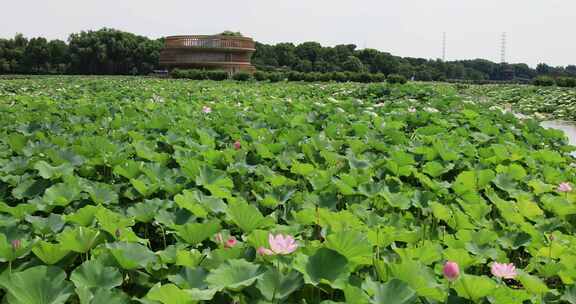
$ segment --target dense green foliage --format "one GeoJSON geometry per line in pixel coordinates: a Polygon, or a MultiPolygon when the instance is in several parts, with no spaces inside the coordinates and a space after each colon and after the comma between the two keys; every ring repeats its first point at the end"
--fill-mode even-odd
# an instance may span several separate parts
{"type": "Polygon", "coordinates": [[[0,74],[114,74],[126,75],[149,74],[158,64],[159,54],[163,44],[163,39],[153,40],[125,32],[109,29],[103,29],[96,31],[89,31],[73,34],[68,39],[68,43],[60,40],[48,41],[44,38],[33,38],[29,40],[21,35],[17,35],[12,39],[0,39],[0,74]]]}
{"type": "Polygon", "coordinates": [[[542,129],[535,120],[518,121],[512,114],[493,110],[470,95],[464,100],[451,85],[329,84],[189,81],[127,78],[44,77],[0,81],[0,262],[0,297],[7,303],[128,303],[137,299],[142,303],[196,303],[207,299],[212,303],[446,303],[489,303],[573,303],[576,295],[576,193],[558,193],[556,187],[561,182],[576,183],[575,161],[560,131],[542,129]],[[261,256],[255,250],[269,246],[268,233],[294,235],[299,245],[296,251],[285,255],[261,256]],[[497,280],[490,275],[490,262],[512,262],[520,269],[516,280],[497,280]],[[442,276],[442,266],[447,259],[460,264],[462,275],[451,285],[442,276]]]}
{"type": "MultiPolygon", "coordinates": [[[[444,62],[419,58],[401,57],[373,49],[357,49],[356,45],[348,44],[331,47],[323,46],[316,42],[307,42],[297,45],[290,43],[280,43],[273,45],[257,43],[253,61],[259,70],[282,72],[295,71],[305,73],[327,73],[338,72],[365,73],[400,74],[406,78],[424,81],[439,80],[499,81],[510,80],[526,82],[538,76],[546,75],[554,78],[565,77],[576,78],[576,66],[556,67],[540,64],[534,70],[525,64],[501,64],[481,59],[444,62]]],[[[0,74],[46,74],[50,73],[65,74],[147,74],[158,67],[159,52],[163,46],[162,39],[155,40],[125,32],[109,29],[71,34],[67,43],[59,40],[48,41],[43,38],[33,38],[29,40],[18,34],[12,39],[0,39],[0,74]]],[[[241,36],[239,32],[225,31],[220,35],[241,36]]],[[[560,80],[559,85],[566,83],[560,80]]]]}
{"type": "Polygon", "coordinates": [[[321,82],[326,82],[330,81],[337,82],[359,82],[363,83],[380,82],[387,80],[391,83],[400,83],[402,84],[407,82],[406,78],[400,75],[389,75],[388,79],[382,73],[375,73],[375,74],[364,72],[357,73],[353,72],[340,72],[322,73],[312,72],[308,73],[292,71],[288,72],[272,72],[258,71],[253,74],[245,72],[239,72],[227,77],[226,71],[193,69],[189,70],[175,69],[170,72],[170,77],[178,79],[205,80],[224,80],[231,79],[241,81],[246,81],[251,80],[277,82],[285,80],[290,81],[321,82]]]}

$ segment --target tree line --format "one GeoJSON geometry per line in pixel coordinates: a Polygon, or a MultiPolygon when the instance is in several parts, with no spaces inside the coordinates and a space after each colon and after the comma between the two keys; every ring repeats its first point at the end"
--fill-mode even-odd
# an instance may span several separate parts
{"type": "MultiPolygon", "coordinates": [[[[451,80],[490,81],[512,80],[529,81],[540,76],[546,76],[554,78],[567,77],[576,77],[576,65],[555,67],[542,63],[534,69],[523,63],[503,64],[483,59],[447,61],[395,56],[389,53],[373,49],[359,49],[353,44],[330,46],[323,46],[317,42],[265,44],[256,42],[256,50],[252,60],[257,69],[271,72],[332,73],[336,72],[398,74],[410,79],[429,81],[451,80]]],[[[105,28],[95,31],[84,31],[70,35],[66,41],[58,40],[49,40],[39,37],[29,39],[20,34],[10,39],[0,39],[0,74],[71,74],[146,75],[158,68],[159,55],[163,45],[163,39],[153,39],[118,30],[105,28]]],[[[233,35],[241,35],[236,32],[224,32],[233,35]]]]}
{"type": "Polygon", "coordinates": [[[97,31],[87,31],[71,34],[66,42],[59,40],[48,40],[42,37],[28,39],[21,34],[17,34],[13,39],[0,39],[0,74],[73,74],[142,75],[148,74],[157,68],[160,51],[163,46],[163,39],[151,39],[126,32],[105,28],[97,31]]]}

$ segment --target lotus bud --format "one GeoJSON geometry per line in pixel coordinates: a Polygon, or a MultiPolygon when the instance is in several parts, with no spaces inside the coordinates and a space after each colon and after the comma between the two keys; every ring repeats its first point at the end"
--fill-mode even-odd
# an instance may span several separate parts
{"type": "Polygon", "coordinates": [[[457,263],[455,262],[449,261],[444,265],[443,269],[443,273],[446,278],[450,281],[454,281],[455,280],[459,277],[460,273],[459,267],[457,263]]]}
{"type": "Polygon", "coordinates": [[[11,245],[13,249],[13,250],[17,250],[21,248],[22,244],[21,240],[17,239],[11,241],[11,245]]]}

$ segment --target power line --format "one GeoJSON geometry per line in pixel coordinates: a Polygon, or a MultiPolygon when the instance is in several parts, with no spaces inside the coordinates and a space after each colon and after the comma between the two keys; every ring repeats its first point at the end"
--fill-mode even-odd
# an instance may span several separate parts
{"type": "Polygon", "coordinates": [[[444,62],[446,59],[446,32],[443,32],[442,49],[442,61],[444,62]]]}
{"type": "Polygon", "coordinates": [[[504,31],[502,34],[501,41],[500,60],[501,63],[505,63],[506,61],[506,49],[507,39],[507,35],[504,31]]]}

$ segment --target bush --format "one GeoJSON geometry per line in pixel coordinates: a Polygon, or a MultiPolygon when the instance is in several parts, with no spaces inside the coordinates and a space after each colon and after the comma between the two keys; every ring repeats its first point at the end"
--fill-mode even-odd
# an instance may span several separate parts
{"type": "Polygon", "coordinates": [[[556,79],[556,84],[560,87],[566,87],[571,88],[576,87],[576,78],[568,77],[561,77],[556,79]]]}
{"type": "Polygon", "coordinates": [[[346,73],[340,72],[334,72],[329,74],[330,78],[330,79],[337,82],[345,82],[349,80],[346,73]]]}
{"type": "Polygon", "coordinates": [[[268,80],[268,74],[270,73],[261,71],[256,71],[253,75],[254,79],[258,81],[264,81],[268,80]]]}
{"type": "Polygon", "coordinates": [[[185,78],[185,71],[180,69],[175,69],[170,72],[170,76],[173,78],[180,79],[185,78]]]}
{"type": "Polygon", "coordinates": [[[408,81],[407,80],[403,75],[395,74],[391,74],[387,77],[386,81],[391,84],[404,84],[408,81]]]}
{"type": "Polygon", "coordinates": [[[384,74],[380,73],[376,73],[371,75],[372,77],[371,81],[374,82],[379,83],[377,82],[382,82],[386,81],[386,76],[384,74]]]}
{"type": "Polygon", "coordinates": [[[217,81],[220,81],[228,79],[228,74],[226,71],[214,70],[209,70],[211,71],[206,71],[206,79],[217,81]]]}
{"type": "Polygon", "coordinates": [[[552,78],[548,76],[539,76],[533,80],[533,84],[537,86],[551,86],[555,85],[555,80],[552,78]]]}
{"type": "Polygon", "coordinates": [[[304,78],[305,74],[300,72],[295,71],[291,71],[286,74],[286,78],[290,81],[300,81],[304,80],[304,78]]]}
{"type": "Polygon", "coordinates": [[[284,79],[284,75],[282,73],[276,72],[271,72],[273,73],[268,73],[267,78],[270,82],[278,82],[283,80],[284,79]]]}
{"type": "Polygon", "coordinates": [[[312,72],[310,73],[306,73],[304,76],[304,80],[308,82],[315,82],[320,80],[318,79],[322,76],[321,75],[320,73],[312,72]]]}
{"type": "Polygon", "coordinates": [[[207,79],[205,71],[201,70],[194,69],[192,70],[187,70],[175,69],[170,73],[171,77],[179,79],[183,79],[200,80],[207,79]]]}
{"type": "Polygon", "coordinates": [[[358,82],[364,83],[368,83],[372,82],[372,76],[371,74],[366,72],[361,72],[363,73],[355,73],[354,80],[358,82]]]}
{"type": "Polygon", "coordinates": [[[251,80],[252,76],[250,73],[244,72],[239,72],[234,74],[233,73],[232,79],[238,81],[247,81],[251,80]]]}

